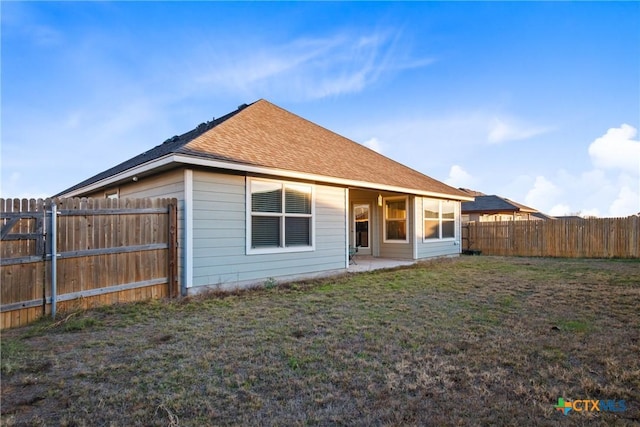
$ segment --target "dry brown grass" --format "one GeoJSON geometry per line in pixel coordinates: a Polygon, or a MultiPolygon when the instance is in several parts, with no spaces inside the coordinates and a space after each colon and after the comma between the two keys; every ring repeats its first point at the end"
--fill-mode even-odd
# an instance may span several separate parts
{"type": "Polygon", "coordinates": [[[464,257],[421,264],[416,267],[362,274],[260,290],[166,302],[153,302],[106,308],[80,313],[61,323],[46,322],[2,333],[2,425],[11,425],[368,425],[637,425],[640,421],[640,265],[639,261],[464,257]],[[574,413],[565,416],[552,408],[559,398],[626,400],[626,412],[574,413]]]}

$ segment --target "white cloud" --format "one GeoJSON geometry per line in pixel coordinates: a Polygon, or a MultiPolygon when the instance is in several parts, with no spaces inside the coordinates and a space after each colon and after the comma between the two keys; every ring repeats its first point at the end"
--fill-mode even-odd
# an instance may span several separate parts
{"type": "Polygon", "coordinates": [[[487,136],[487,141],[491,143],[499,143],[511,141],[528,139],[547,132],[551,130],[550,128],[530,125],[513,118],[495,118],[489,122],[489,132],[487,136]]]}
{"type": "Polygon", "coordinates": [[[459,187],[468,188],[473,186],[474,180],[472,176],[459,165],[453,165],[450,170],[448,179],[445,182],[449,185],[455,187],[459,187]]]}
{"type": "Polygon", "coordinates": [[[590,208],[592,209],[584,209],[578,212],[579,216],[583,217],[584,218],[596,217],[600,217],[601,213],[599,209],[595,208],[590,208]]]}
{"type": "Polygon", "coordinates": [[[569,205],[562,203],[561,203],[554,206],[546,212],[548,215],[555,216],[566,216],[570,214],[571,212],[569,205]]]}
{"type": "Polygon", "coordinates": [[[626,171],[638,176],[640,173],[640,141],[633,139],[637,134],[637,130],[633,127],[627,124],[623,124],[618,128],[610,128],[604,136],[598,138],[590,144],[588,151],[594,165],[599,168],[606,169],[616,169],[626,171]]]}
{"type": "Polygon", "coordinates": [[[609,215],[613,217],[623,217],[640,212],[640,194],[626,186],[621,188],[616,198],[612,203],[609,209],[609,215]]]}
{"type": "MultiPolygon", "coordinates": [[[[513,191],[511,196],[515,201],[519,201],[517,193],[524,194],[524,204],[554,216],[572,215],[579,213],[582,217],[593,216],[625,217],[640,212],[640,192],[638,179],[629,179],[628,174],[620,174],[617,180],[609,176],[601,170],[592,170],[574,175],[565,170],[560,170],[551,177],[538,176],[533,183],[524,176],[519,179],[523,184],[517,188],[521,191],[513,191]],[[529,190],[522,190],[523,186],[529,190]]],[[[506,191],[507,185],[502,191],[506,191]]]]}
{"type": "MultiPolygon", "coordinates": [[[[579,213],[583,216],[600,216],[623,217],[640,212],[640,142],[636,139],[637,131],[634,127],[624,124],[617,128],[611,128],[602,136],[594,140],[587,148],[595,169],[573,173],[562,168],[552,175],[537,176],[534,182],[523,178],[518,193],[525,194],[523,203],[552,215],[565,215],[579,213]]],[[[514,194],[514,200],[518,200],[518,195],[514,194]]]]}
{"type": "Polygon", "coordinates": [[[537,176],[533,188],[530,189],[525,197],[525,205],[544,212],[550,210],[552,207],[557,206],[558,199],[563,194],[563,190],[547,179],[543,176],[537,176]]]}
{"type": "Polygon", "coordinates": [[[361,145],[363,145],[368,148],[379,153],[383,153],[383,143],[381,143],[378,139],[374,137],[366,141],[361,145]]]}

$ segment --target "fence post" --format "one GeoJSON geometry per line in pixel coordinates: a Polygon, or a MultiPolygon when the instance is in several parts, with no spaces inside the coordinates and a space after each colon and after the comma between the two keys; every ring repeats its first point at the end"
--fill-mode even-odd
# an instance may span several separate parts
{"type": "Polygon", "coordinates": [[[173,199],[168,205],[168,228],[169,226],[168,235],[168,275],[169,297],[172,298],[179,296],[177,258],[177,227],[178,223],[177,218],[177,202],[173,199]]]}
{"type": "Polygon", "coordinates": [[[55,320],[57,305],[57,205],[53,201],[51,209],[51,228],[50,226],[51,238],[50,240],[51,244],[51,315],[55,320]]]}

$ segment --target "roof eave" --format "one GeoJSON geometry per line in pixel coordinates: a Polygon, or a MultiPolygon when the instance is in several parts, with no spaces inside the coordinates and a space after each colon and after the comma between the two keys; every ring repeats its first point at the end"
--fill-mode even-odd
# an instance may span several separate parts
{"type": "Polygon", "coordinates": [[[241,164],[186,155],[176,155],[174,158],[176,162],[190,165],[207,167],[219,169],[224,169],[259,174],[321,182],[331,184],[377,190],[395,192],[463,201],[474,201],[473,197],[449,194],[402,187],[334,177],[281,169],[245,164],[241,164]]]}
{"type": "Polygon", "coordinates": [[[121,182],[131,180],[135,177],[172,164],[198,166],[219,169],[274,176],[313,181],[350,187],[354,187],[374,190],[395,192],[462,201],[473,201],[474,197],[450,194],[396,186],[327,176],[267,167],[216,160],[180,154],[170,154],[134,167],[83,187],[75,189],[66,193],[61,193],[60,197],[74,197],[97,191],[121,182]]]}
{"type": "Polygon", "coordinates": [[[174,162],[172,153],[156,159],[155,159],[100,180],[79,188],[66,192],[60,193],[58,197],[74,197],[100,190],[121,182],[130,180],[144,173],[146,173],[168,165],[174,162]]]}

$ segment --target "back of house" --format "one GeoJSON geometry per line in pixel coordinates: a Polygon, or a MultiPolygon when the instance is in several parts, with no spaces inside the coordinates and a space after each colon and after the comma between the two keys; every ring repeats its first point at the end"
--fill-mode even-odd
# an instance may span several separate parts
{"type": "Polygon", "coordinates": [[[264,100],[258,100],[217,119],[202,124],[112,168],[102,172],[62,192],[57,196],[134,198],[145,197],[171,197],[179,200],[179,267],[183,295],[214,287],[225,289],[245,286],[270,280],[289,280],[349,271],[349,248],[357,248],[359,256],[413,260],[458,255],[461,250],[461,201],[472,201],[473,197],[298,116],[264,100]]]}

